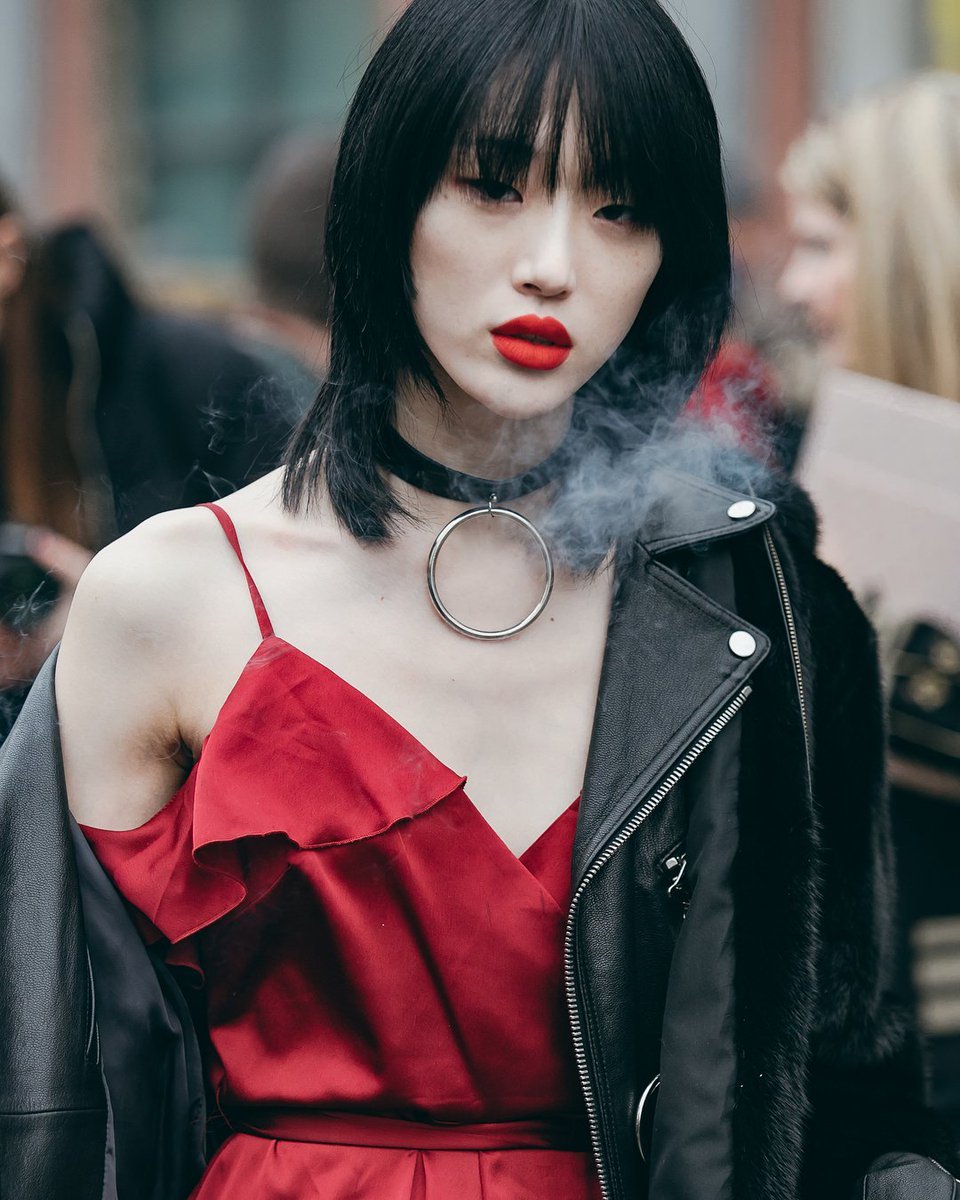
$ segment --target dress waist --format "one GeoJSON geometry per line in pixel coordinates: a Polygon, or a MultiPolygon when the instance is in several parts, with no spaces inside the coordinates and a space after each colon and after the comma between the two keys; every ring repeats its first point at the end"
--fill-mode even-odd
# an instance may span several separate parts
{"type": "Polygon", "coordinates": [[[559,1116],[548,1119],[469,1124],[426,1123],[372,1114],[293,1107],[264,1107],[242,1106],[224,1113],[233,1131],[277,1140],[387,1148],[431,1150],[487,1150],[546,1149],[585,1151],[591,1147],[586,1118],[581,1116],[559,1116]]]}

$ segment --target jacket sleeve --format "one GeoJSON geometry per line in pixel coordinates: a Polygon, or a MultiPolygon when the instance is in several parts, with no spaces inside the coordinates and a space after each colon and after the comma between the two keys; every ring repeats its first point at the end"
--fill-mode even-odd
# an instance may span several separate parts
{"type": "Polygon", "coordinates": [[[80,901],[59,758],[51,659],[42,670],[18,720],[0,753],[0,1189],[5,1200],[98,1200],[110,1194],[107,1173],[108,1110],[94,1018],[92,981],[83,933],[80,901]]]}
{"type": "Polygon", "coordinates": [[[204,1162],[205,1112],[200,1052],[187,1004],[167,969],[143,945],[122,902],[68,814],[54,694],[54,654],[43,668],[11,733],[0,751],[0,1196],[10,1200],[183,1200],[200,1176],[204,1162]]]}
{"type": "Polygon", "coordinates": [[[857,1179],[880,1154],[909,1151],[931,1156],[952,1167],[955,1160],[948,1136],[925,1106],[920,1045],[909,1001],[894,993],[893,982],[897,944],[893,855],[884,773],[885,725],[874,635],[870,625],[843,581],[831,568],[816,560],[809,564],[813,585],[807,634],[816,656],[811,686],[813,792],[820,844],[818,1007],[809,1077],[811,1116],[808,1132],[804,1196],[833,1196],[839,1179],[857,1179]]]}

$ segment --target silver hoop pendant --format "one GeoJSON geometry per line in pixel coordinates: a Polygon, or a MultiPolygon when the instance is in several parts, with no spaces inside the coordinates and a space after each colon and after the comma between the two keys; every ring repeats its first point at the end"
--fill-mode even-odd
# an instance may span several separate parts
{"type": "Polygon", "coordinates": [[[549,547],[537,528],[523,515],[513,510],[496,506],[495,495],[485,507],[473,508],[455,517],[440,530],[430,551],[427,568],[427,580],[430,597],[441,618],[456,631],[468,637],[483,640],[502,640],[520,633],[532,624],[543,612],[550,598],[554,584],[554,567],[549,547]],[[483,630],[474,628],[458,620],[445,606],[439,594],[436,578],[436,567],[441,549],[452,533],[466,522],[484,516],[503,517],[520,525],[533,536],[542,555],[545,571],[545,581],[543,591],[533,610],[523,619],[510,627],[498,630],[483,630]]]}

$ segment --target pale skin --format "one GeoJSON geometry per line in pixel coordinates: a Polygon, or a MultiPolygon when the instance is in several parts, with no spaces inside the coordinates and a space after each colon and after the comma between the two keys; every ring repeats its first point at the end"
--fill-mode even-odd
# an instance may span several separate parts
{"type": "MultiPolygon", "coordinates": [[[[447,766],[468,777],[467,792],[475,806],[513,852],[519,854],[574,800],[581,788],[594,713],[611,599],[611,571],[584,580],[560,569],[547,613],[519,637],[492,643],[466,639],[441,622],[426,596],[425,562],[438,529],[467,506],[390,482],[418,518],[382,548],[361,545],[339,527],[324,497],[310,515],[285,513],[278,501],[278,472],[222,501],[237,527],[248,565],[260,587],[277,634],[363,691],[447,766]]],[[[449,465],[490,477],[508,476],[543,458],[564,435],[573,393],[609,356],[630,329],[662,259],[657,235],[634,226],[616,198],[591,196],[566,181],[552,197],[538,181],[537,161],[522,192],[486,194],[476,183],[450,176],[420,214],[410,255],[418,296],[414,311],[450,409],[442,418],[434,401],[408,386],[398,395],[397,425],[423,452],[449,465]],[[573,353],[556,371],[534,372],[507,362],[493,348],[489,330],[528,312],[561,320],[574,339],[573,353]]],[[[81,823],[116,829],[137,827],[158,811],[179,787],[260,637],[241,571],[212,513],[191,509],[155,517],[98,555],[80,583],[63,641],[56,677],[69,805],[81,823]]],[[[511,624],[528,610],[541,587],[540,563],[493,524],[477,521],[469,535],[445,549],[440,582],[446,603],[463,620],[489,629],[511,624]]],[[[534,517],[548,498],[540,494],[513,505],[534,517]]],[[[567,148],[565,178],[575,178],[572,147],[567,148]]]]}
{"type": "Polygon", "coordinates": [[[827,360],[832,366],[849,367],[852,356],[852,330],[856,268],[856,240],[853,222],[825,202],[811,197],[788,196],[788,216],[792,250],[777,283],[778,295],[783,302],[801,309],[827,360]]]}

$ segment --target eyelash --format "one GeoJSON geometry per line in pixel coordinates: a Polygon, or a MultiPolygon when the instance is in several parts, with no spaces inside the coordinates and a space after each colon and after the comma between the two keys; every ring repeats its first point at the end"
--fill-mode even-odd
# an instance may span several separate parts
{"type": "Polygon", "coordinates": [[[615,213],[615,216],[608,215],[605,219],[614,224],[620,224],[639,227],[637,211],[634,207],[623,204],[613,204],[600,209],[597,215],[615,213]]]}
{"type": "Polygon", "coordinates": [[[493,179],[477,178],[464,178],[460,182],[466,188],[480,201],[498,204],[505,202],[511,192],[519,199],[519,193],[511,186],[493,179]]]}
{"type": "MultiPolygon", "coordinates": [[[[515,188],[498,180],[482,178],[464,178],[459,181],[479,203],[499,205],[508,201],[511,193],[519,200],[523,200],[515,188]]],[[[612,224],[619,225],[638,226],[636,209],[627,204],[610,204],[599,209],[595,215],[612,224]]]]}

